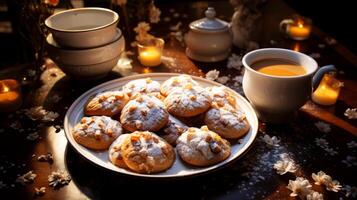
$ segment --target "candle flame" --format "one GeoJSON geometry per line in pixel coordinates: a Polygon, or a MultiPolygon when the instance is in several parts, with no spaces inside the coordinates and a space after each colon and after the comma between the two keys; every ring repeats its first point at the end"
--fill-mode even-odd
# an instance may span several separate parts
{"type": "Polygon", "coordinates": [[[295,43],[293,47],[293,50],[299,52],[300,52],[301,47],[300,49],[300,43],[295,43]]]}
{"type": "Polygon", "coordinates": [[[301,28],[303,28],[304,27],[302,23],[298,23],[298,27],[301,28]]]}
{"type": "Polygon", "coordinates": [[[7,87],[4,83],[1,83],[2,85],[1,89],[2,87],[2,92],[9,92],[10,91],[9,87],[7,87]]]}
{"type": "Polygon", "coordinates": [[[143,71],[144,74],[151,73],[153,71],[149,68],[144,68],[143,71]]]}

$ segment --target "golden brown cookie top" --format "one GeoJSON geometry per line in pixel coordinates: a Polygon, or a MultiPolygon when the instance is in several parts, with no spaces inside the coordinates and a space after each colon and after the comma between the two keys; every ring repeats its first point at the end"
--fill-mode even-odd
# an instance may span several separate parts
{"type": "Polygon", "coordinates": [[[212,103],[212,107],[206,114],[207,118],[218,120],[220,123],[227,127],[231,127],[237,129],[237,130],[241,129],[246,126],[247,126],[247,124],[242,122],[246,119],[246,118],[245,114],[238,109],[233,107],[228,104],[226,104],[222,107],[217,105],[216,103],[212,103]]]}
{"type": "Polygon", "coordinates": [[[123,91],[128,94],[129,97],[135,97],[135,95],[140,94],[146,94],[153,93],[157,92],[160,93],[160,83],[151,79],[152,78],[148,78],[144,79],[139,79],[128,82],[127,84],[123,86],[123,91]]]}
{"type": "Polygon", "coordinates": [[[103,139],[108,140],[116,137],[122,133],[122,129],[121,125],[118,121],[114,120],[109,117],[105,116],[93,116],[91,117],[83,117],[79,123],[75,126],[74,131],[73,133],[81,137],[85,137],[96,138],[94,139],[99,140],[103,139]]]}
{"type": "Polygon", "coordinates": [[[103,110],[107,110],[113,113],[118,113],[128,101],[128,97],[127,94],[122,91],[107,91],[96,94],[91,100],[90,100],[86,107],[87,110],[99,110],[97,109],[103,110]]]}
{"type": "Polygon", "coordinates": [[[189,158],[191,154],[193,157],[195,152],[195,151],[199,151],[205,158],[209,159],[213,158],[216,154],[225,153],[222,151],[227,151],[226,147],[230,144],[225,140],[224,140],[217,134],[211,131],[206,127],[208,126],[203,126],[200,128],[201,129],[192,127],[190,128],[179,137],[177,142],[180,143],[185,144],[184,151],[185,155],[186,153],[189,158]]]}
{"type": "Polygon", "coordinates": [[[161,120],[165,120],[165,125],[169,115],[165,108],[164,103],[154,96],[144,95],[139,94],[133,99],[129,101],[123,109],[120,119],[123,124],[131,124],[131,126],[135,126],[137,130],[151,130],[150,126],[151,127],[155,127],[161,120]]]}
{"type": "Polygon", "coordinates": [[[223,86],[215,86],[207,88],[208,93],[209,93],[212,100],[212,102],[218,103],[216,104],[219,106],[223,106],[226,104],[228,104],[234,107],[236,107],[236,100],[232,93],[225,87],[223,86]]]}
{"type": "Polygon", "coordinates": [[[164,101],[167,106],[169,105],[173,107],[178,107],[180,108],[189,110],[202,107],[206,107],[206,105],[211,103],[211,99],[207,91],[203,88],[199,86],[195,86],[190,83],[185,84],[182,88],[178,88],[173,91],[168,95],[164,101]]]}
{"type": "Polygon", "coordinates": [[[166,96],[175,89],[184,87],[186,84],[191,83],[191,84],[196,86],[199,85],[196,81],[193,80],[191,76],[187,75],[178,75],[180,76],[175,76],[170,78],[163,83],[161,87],[161,93],[166,96]]]}

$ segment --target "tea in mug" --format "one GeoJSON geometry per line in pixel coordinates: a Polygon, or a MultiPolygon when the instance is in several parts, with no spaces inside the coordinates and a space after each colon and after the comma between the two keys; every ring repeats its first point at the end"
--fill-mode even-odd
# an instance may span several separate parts
{"type": "Polygon", "coordinates": [[[304,67],[300,65],[289,60],[281,59],[264,59],[257,61],[252,64],[252,68],[259,72],[269,75],[280,76],[296,76],[303,75],[307,73],[304,67]]]}

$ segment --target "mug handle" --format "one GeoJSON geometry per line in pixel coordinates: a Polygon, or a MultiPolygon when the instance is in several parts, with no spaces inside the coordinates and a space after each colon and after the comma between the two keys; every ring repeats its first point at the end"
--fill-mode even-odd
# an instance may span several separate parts
{"type": "Polygon", "coordinates": [[[285,19],[281,21],[279,25],[279,28],[281,32],[286,33],[286,26],[290,24],[292,24],[295,22],[291,19],[285,19]]]}
{"type": "Polygon", "coordinates": [[[324,66],[318,69],[314,76],[313,75],[312,81],[313,91],[315,91],[315,90],[318,86],[324,75],[325,74],[331,72],[337,72],[337,70],[334,65],[328,65],[324,66]]]}

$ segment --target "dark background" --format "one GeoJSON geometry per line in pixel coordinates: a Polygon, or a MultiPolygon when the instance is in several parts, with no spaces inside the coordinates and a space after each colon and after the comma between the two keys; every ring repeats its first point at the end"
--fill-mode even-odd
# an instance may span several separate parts
{"type": "MultiPolygon", "coordinates": [[[[354,5],[354,1],[348,0],[331,1],[321,0],[283,0],[287,3],[299,13],[312,19],[314,25],[318,27],[336,39],[342,44],[349,48],[352,52],[357,53],[356,38],[357,33],[356,28],[357,23],[356,10],[354,5]]],[[[7,33],[1,32],[1,27],[0,30],[0,69],[6,66],[13,65],[17,65],[28,62],[31,58],[31,53],[30,48],[26,42],[22,38],[17,31],[18,29],[16,21],[18,18],[18,12],[22,8],[13,2],[21,2],[21,0],[0,0],[0,26],[7,21],[12,21],[12,33],[7,33]],[[4,8],[7,7],[7,12],[4,8]]],[[[108,6],[110,1],[98,0],[91,0],[89,1],[85,1],[85,6],[108,6]]],[[[174,0],[156,0],[156,4],[169,3],[174,0]]],[[[60,7],[63,6],[63,1],[61,2],[60,7]]],[[[182,1],[189,1],[187,0],[179,0],[182,1]]]]}

